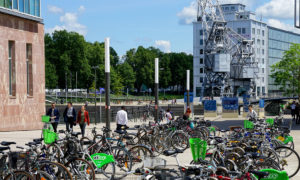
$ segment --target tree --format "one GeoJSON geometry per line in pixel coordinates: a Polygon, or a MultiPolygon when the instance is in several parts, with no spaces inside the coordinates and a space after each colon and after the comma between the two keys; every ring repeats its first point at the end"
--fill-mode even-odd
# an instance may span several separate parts
{"type": "Polygon", "coordinates": [[[300,95],[300,44],[292,44],[292,45],[289,50],[285,51],[282,60],[275,64],[271,66],[271,73],[272,71],[271,77],[275,79],[274,80],[275,84],[280,86],[280,90],[283,92],[287,95],[296,95],[293,93],[298,93],[296,94],[300,95]]]}
{"type": "Polygon", "coordinates": [[[121,78],[122,83],[125,87],[130,89],[133,88],[134,88],[134,84],[136,80],[136,74],[133,69],[129,64],[128,62],[123,62],[125,63],[120,64],[117,66],[117,70],[121,78]]]}
{"type": "Polygon", "coordinates": [[[56,73],[55,66],[52,64],[46,59],[45,62],[45,80],[46,88],[53,89],[57,87],[57,82],[58,78],[56,73]]]}

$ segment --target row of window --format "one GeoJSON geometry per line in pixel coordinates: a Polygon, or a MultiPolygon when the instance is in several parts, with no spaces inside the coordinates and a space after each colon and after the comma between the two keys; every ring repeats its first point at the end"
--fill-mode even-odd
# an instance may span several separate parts
{"type": "Polygon", "coordinates": [[[272,39],[273,39],[286,42],[295,43],[300,43],[300,35],[293,34],[291,33],[278,30],[276,30],[269,28],[269,38],[272,39]]]}
{"type": "Polygon", "coordinates": [[[40,0],[0,0],[0,6],[3,7],[10,9],[17,10],[21,12],[26,13],[31,15],[40,17],[40,0]]]}
{"type": "Polygon", "coordinates": [[[265,31],[263,30],[252,28],[252,34],[255,35],[255,34],[259,35],[262,34],[260,35],[265,36],[265,31]]]}
{"type": "MultiPolygon", "coordinates": [[[[9,95],[12,96],[16,96],[16,67],[15,42],[13,41],[9,41],[8,44],[8,54],[9,74],[9,95]]],[[[26,77],[27,91],[27,95],[29,96],[33,96],[33,80],[32,61],[32,44],[26,44],[26,77]]]]}
{"type": "MultiPolygon", "coordinates": [[[[260,92],[260,87],[257,87],[257,95],[260,96],[261,90],[260,92]]],[[[265,95],[265,87],[263,85],[262,90],[262,95],[265,95]]]]}
{"type": "Polygon", "coordinates": [[[256,39],[258,40],[256,42],[254,37],[253,39],[252,37],[252,40],[254,44],[257,43],[259,45],[263,45],[264,47],[265,43],[265,40],[256,39]]]}

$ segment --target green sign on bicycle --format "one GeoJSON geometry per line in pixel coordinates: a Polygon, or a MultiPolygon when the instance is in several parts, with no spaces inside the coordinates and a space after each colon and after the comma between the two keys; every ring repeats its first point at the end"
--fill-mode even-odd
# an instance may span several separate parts
{"type": "Polygon", "coordinates": [[[115,162],[113,155],[110,155],[102,153],[96,153],[92,155],[91,154],[92,161],[96,164],[97,168],[102,168],[102,166],[103,166],[110,163],[115,162]]]}

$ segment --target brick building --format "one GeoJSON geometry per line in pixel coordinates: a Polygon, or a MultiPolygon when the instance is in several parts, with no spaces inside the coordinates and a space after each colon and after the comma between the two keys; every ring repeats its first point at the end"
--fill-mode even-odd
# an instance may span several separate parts
{"type": "Polygon", "coordinates": [[[0,131],[29,130],[42,128],[41,117],[45,112],[45,71],[44,38],[44,29],[43,20],[41,17],[40,9],[41,4],[40,0],[0,0],[0,131]]]}

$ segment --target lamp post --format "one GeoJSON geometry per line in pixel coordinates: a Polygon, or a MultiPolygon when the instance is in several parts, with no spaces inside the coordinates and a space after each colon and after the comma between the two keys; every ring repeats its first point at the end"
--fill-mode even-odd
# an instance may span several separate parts
{"type": "Polygon", "coordinates": [[[185,71],[187,72],[187,83],[186,81],[187,85],[186,83],[187,97],[187,108],[191,107],[190,106],[190,70],[185,71]]]}
{"type": "Polygon", "coordinates": [[[105,38],[105,75],[106,81],[105,85],[106,103],[105,107],[106,111],[106,126],[109,130],[110,128],[110,40],[109,38],[105,38]]]}
{"type": "Polygon", "coordinates": [[[92,66],[92,69],[94,69],[95,75],[95,90],[94,94],[95,96],[95,101],[94,99],[95,103],[95,112],[94,116],[95,120],[95,126],[96,124],[96,113],[97,109],[96,104],[96,88],[97,90],[96,85],[96,78],[97,80],[96,75],[96,70],[100,67],[98,66],[92,66]]]}
{"type": "Polygon", "coordinates": [[[155,122],[157,123],[159,120],[159,99],[158,101],[159,91],[158,93],[159,89],[159,59],[157,58],[155,58],[155,122]]]}

